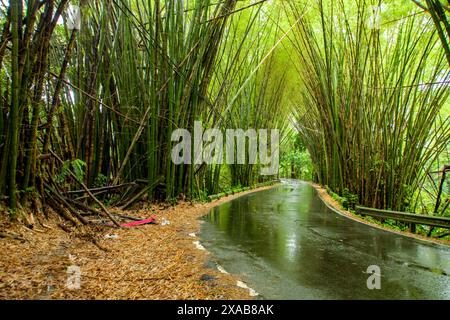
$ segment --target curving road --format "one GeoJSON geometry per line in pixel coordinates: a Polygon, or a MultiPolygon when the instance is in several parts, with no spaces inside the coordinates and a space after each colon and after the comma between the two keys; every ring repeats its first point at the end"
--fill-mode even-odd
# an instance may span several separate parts
{"type": "Polygon", "coordinates": [[[274,299],[450,299],[450,247],[433,244],[384,231],[365,225],[339,215],[328,209],[318,196],[316,190],[306,183],[292,181],[275,188],[247,195],[224,204],[212,210],[203,223],[201,233],[202,243],[212,254],[214,262],[225,268],[228,272],[238,275],[260,294],[261,298],[274,299]],[[370,275],[365,272],[370,265],[379,265],[381,272],[381,289],[369,290],[367,286],[367,280],[370,275]]]}

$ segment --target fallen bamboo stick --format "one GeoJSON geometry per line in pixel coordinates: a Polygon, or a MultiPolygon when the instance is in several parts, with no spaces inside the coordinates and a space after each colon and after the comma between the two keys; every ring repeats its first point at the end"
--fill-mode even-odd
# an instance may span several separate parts
{"type": "Polygon", "coordinates": [[[130,220],[135,221],[139,221],[143,219],[141,218],[133,217],[125,215],[119,214],[113,214],[113,215],[121,218],[130,220]]]}
{"type": "Polygon", "coordinates": [[[0,232],[0,238],[6,238],[22,241],[26,241],[28,240],[20,236],[13,234],[2,232],[0,232]]]}
{"type": "Polygon", "coordinates": [[[88,221],[83,217],[79,214],[75,208],[73,208],[71,204],[67,202],[67,200],[63,197],[54,189],[46,183],[44,183],[45,187],[55,196],[55,198],[65,205],[72,214],[85,225],[88,224],[88,221]]]}
{"type": "Polygon", "coordinates": [[[163,177],[158,177],[152,184],[147,186],[144,188],[135,196],[130,200],[123,206],[120,208],[123,210],[127,209],[129,207],[134,203],[144,196],[144,194],[153,189],[162,181],[163,181],[163,177]]]}
{"type": "MultiPolygon", "coordinates": [[[[122,188],[125,187],[134,185],[138,184],[136,182],[132,182],[130,183],[126,183],[118,185],[109,186],[96,188],[89,189],[92,193],[103,192],[109,191],[122,188]]],[[[82,189],[84,190],[77,190],[65,192],[68,194],[79,194],[86,193],[86,190],[82,189]]]]}
{"type": "MultiPolygon", "coordinates": [[[[70,175],[77,183],[81,185],[81,186],[91,198],[95,202],[99,205],[102,210],[111,221],[118,227],[120,227],[120,225],[117,221],[109,212],[102,202],[97,199],[92,193],[86,185],[78,179],[74,173],[70,170],[68,170],[68,171],[70,175]]],[[[54,157],[63,165],[64,165],[64,161],[55,153],[51,150],[49,148],[49,150],[54,157]]]]}

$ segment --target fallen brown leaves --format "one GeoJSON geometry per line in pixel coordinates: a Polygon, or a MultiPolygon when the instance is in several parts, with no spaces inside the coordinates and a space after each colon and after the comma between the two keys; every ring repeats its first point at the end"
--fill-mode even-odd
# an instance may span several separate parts
{"type": "Polygon", "coordinates": [[[26,228],[22,225],[13,225],[5,220],[0,222],[0,231],[7,231],[22,236],[26,241],[6,238],[0,239],[0,299],[199,299],[249,299],[248,291],[236,286],[236,281],[234,277],[206,267],[209,253],[197,249],[193,243],[196,239],[188,234],[199,232],[200,224],[199,218],[205,214],[212,207],[237,196],[233,196],[208,204],[182,203],[174,207],[165,208],[155,205],[142,210],[127,212],[123,214],[146,218],[153,214],[157,214],[159,225],[146,225],[129,229],[98,228],[94,230],[87,228],[68,233],[58,226],[62,221],[56,215],[51,217],[47,228],[34,231],[26,228]],[[74,265],[81,269],[81,289],[70,290],[65,286],[68,277],[67,268],[74,265]],[[206,274],[212,276],[214,280],[204,281],[200,278],[206,274]],[[169,225],[160,225],[163,218],[170,221],[169,225]],[[104,237],[111,234],[115,235],[112,240],[104,237]]]}

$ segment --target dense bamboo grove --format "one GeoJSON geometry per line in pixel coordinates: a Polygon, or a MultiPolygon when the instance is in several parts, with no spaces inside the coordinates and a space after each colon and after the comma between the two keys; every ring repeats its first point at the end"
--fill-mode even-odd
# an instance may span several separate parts
{"type": "MultiPolygon", "coordinates": [[[[253,39],[242,44],[235,41],[227,41],[222,49],[224,57],[232,57],[235,65],[231,77],[229,71],[223,69],[218,72],[214,83],[227,83],[224,89],[221,117],[218,121],[220,125],[225,128],[246,130],[251,129],[257,130],[268,128],[278,128],[281,132],[281,136],[285,136],[289,122],[287,117],[289,109],[283,103],[284,92],[286,84],[285,71],[277,69],[275,56],[270,54],[277,45],[277,41],[282,35],[280,30],[273,24],[268,21],[263,21],[259,9],[253,16],[248,18],[244,33],[246,39],[253,39]],[[267,36],[267,35],[275,35],[275,37],[267,36]],[[266,36],[260,37],[261,33],[266,36]]],[[[258,179],[259,173],[254,165],[245,164],[245,165],[236,164],[229,167],[231,184],[233,186],[237,185],[248,186],[258,179]]],[[[226,35],[226,39],[235,39],[239,34],[239,28],[243,28],[244,12],[243,16],[236,16],[231,23],[226,35]]]]}
{"type": "Polygon", "coordinates": [[[410,8],[421,11],[401,15],[388,24],[379,24],[376,10],[382,3],[360,0],[350,4],[340,0],[306,2],[302,1],[120,0],[73,1],[66,0],[29,1],[12,0],[3,9],[0,49],[1,82],[0,145],[0,196],[13,210],[18,206],[32,206],[37,212],[47,204],[62,213],[93,202],[102,205],[95,197],[84,197],[82,202],[72,202],[67,192],[79,189],[105,188],[99,192],[102,201],[112,205],[126,206],[143,197],[153,200],[173,200],[178,197],[201,198],[238,187],[250,186],[275,177],[259,175],[260,164],[215,164],[175,165],[171,158],[171,151],[176,143],[170,138],[175,129],[194,131],[195,121],[201,121],[204,128],[256,130],[278,128],[281,132],[281,153],[285,162],[283,172],[290,177],[312,178],[338,193],[351,195],[365,206],[403,210],[414,210],[428,170],[446,162],[444,155],[448,153],[450,121],[444,110],[449,92],[448,6],[438,0],[410,1],[410,8]],[[70,4],[80,5],[81,29],[70,29],[67,14],[70,4]]]}
{"type": "MultiPolygon", "coordinates": [[[[365,1],[357,1],[357,16],[349,18],[347,5],[342,1],[319,1],[320,13],[320,23],[307,16],[301,18],[293,42],[300,60],[298,67],[303,80],[302,96],[296,109],[297,125],[311,154],[319,182],[340,194],[346,193],[358,196],[359,202],[367,206],[400,210],[410,209],[414,195],[422,183],[428,168],[448,145],[450,124],[449,115],[440,116],[442,108],[448,97],[448,66],[432,23],[414,17],[401,21],[389,29],[388,37],[380,31],[381,26],[376,25],[369,6],[365,1]]],[[[301,17],[302,13],[295,5],[291,9],[295,17],[301,17]]]]}
{"type": "Polygon", "coordinates": [[[447,60],[450,66],[450,24],[448,14],[450,11],[450,2],[447,1],[448,5],[445,4],[444,1],[436,0],[427,0],[423,1],[417,0],[412,0],[415,4],[426,12],[430,14],[441,42],[446,55],[447,60]]]}
{"type": "Polygon", "coordinates": [[[64,1],[11,1],[7,9],[1,42],[2,82],[2,110],[0,114],[1,190],[13,210],[18,203],[32,202],[37,210],[45,200],[62,211],[54,196],[71,189],[110,186],[141,180],[147,186],[142,189],[129,191],[141,196],[148,194],[150,199],[172,199],[180,195],[198,197],[238,185],[251,185],[259,180],[253,165],[242,168],[231,168],[233,178],[219,185],[221,165],[176,165],[171,161],[172,131],[179,128],[193,131],[195,121],[203,121],[204,126],[223,128],[265,128],[287,122],[282,112],[272,116],[281,101],[282,82],[273,79],[270,60],[256,68],[274,41],[276,29],[267,29],[264,37],[255,37],[262,2],[237,7],[237,0],[228,0],[217,3],[209,0],[193,1],[159,0],[155,1],[109,0],[81,1],[81,30],[68,30],[67,23],[61,24],[69,3],[64,1]],[[276,81],[277,87],[269,86],[270,81],[276,81]],[[251,35],[254,40],[246,42],[246,37],[251,35]]]}

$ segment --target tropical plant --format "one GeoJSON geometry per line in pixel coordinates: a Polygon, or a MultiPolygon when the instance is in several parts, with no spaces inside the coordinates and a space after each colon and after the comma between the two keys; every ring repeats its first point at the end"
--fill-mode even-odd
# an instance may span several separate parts
{"type": "Polygon", "coordinates": [[[377,22],[376,14],[366,1],[357,1],[357,15],[350,18],[345,1],[335,0],[326,2],[319,0],[317,4],[320,18],[319,23],[295,5],[290,6],[294,19],[298,19],[298,28],[291,42],[298,53],[298,72],[303,81],[301,96],[295,109],[298,130],[307,144],[320,183],[328,186],[340,195],[347,189],[349,193],[358,195],[359,201],[366,206],[404,210],[411,206],[410,197],[420,186],[430,163],[439,156],[449,142],[450,117],[440,118],[440,112],[449,94],[448,86],[449,74],[436,32],[424,21],[415,16],[404,19],[384,30],[377,22]]]}

